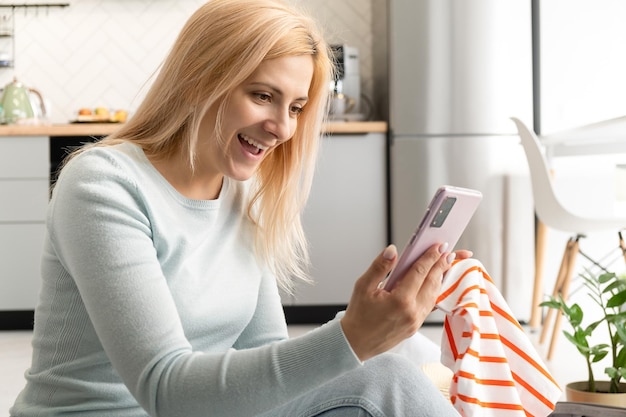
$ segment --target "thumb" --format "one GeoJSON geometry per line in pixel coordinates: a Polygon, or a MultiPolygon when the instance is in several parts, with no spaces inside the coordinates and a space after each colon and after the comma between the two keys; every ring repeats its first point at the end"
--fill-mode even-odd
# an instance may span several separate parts
{"type": "Polygon", "coordinates": [[[385,262],[389,262],[392,264],[394,264],[397,257],[397,249],[395,245],[391,244],[390,243],[384,250],[381,255],[383,259],[385,262]]]}
{"type": "Polygon", "coordinates": [[[395,265],[397,258],[397,249],[395,245],[390,244],[376,258],[362,277],[361,280],[365,287],[372,290],[378,288],[379,284],[384,280],[395,265]]]}

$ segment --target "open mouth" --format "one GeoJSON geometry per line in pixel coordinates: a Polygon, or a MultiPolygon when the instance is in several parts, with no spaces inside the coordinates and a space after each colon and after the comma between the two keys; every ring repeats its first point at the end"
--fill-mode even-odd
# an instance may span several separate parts
{"type": "Polygon", "coordinates": [[[259,155],[268,149],[268,147],[263,145],[251,138],[242,134],[238,134],[238,138],[240,142],[246,151],[254,155],[259,155]]]}

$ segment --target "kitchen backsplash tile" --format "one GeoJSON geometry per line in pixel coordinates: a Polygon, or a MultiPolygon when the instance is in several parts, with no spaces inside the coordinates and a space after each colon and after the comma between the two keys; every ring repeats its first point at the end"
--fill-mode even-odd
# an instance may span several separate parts
{"type": "MultiPolygon", "coordinates": [[[[52,123],[62,123],[74,119],[78,108],[103,106],[113,108],[126,108],[132,112],[141,100],[151,79],[185,21],[206,0],[72,0],[68,8],[15,8],[15,64],[13,68],[0,68],[0,86],[4,86],[15,77],[28,86],[38,89],[46,98],[52,123]]],[[[373,89],[372,36],[372,5],[385,0],[293,0],[308,8],[325,26],[328,40],[332,43],[345,43],[359,47],[363,93],[371,98],[373,89]]],[[[11,9],[0,8],[0,15],[10,13],[11,9]]]]}

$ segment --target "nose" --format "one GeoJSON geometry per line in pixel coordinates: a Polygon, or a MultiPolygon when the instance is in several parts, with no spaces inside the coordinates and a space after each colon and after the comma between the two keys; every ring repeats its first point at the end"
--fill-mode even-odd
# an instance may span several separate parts
{"type": "Polygon", "coordinates": [[[292,129],[295,129],[295,119],[290,116],[289,108],[282,108],[277,106],[268,118],[266,119],[265,126],[266,131],[270,133],[279,141],[287,141],[292,135],[292,129]]]}

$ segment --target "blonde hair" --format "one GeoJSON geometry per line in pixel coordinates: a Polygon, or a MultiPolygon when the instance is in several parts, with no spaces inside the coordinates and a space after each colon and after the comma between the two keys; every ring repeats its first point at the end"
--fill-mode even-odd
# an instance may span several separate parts
{"type": "Polygon", "coordinates": [[[255,247],[260,258],[274,272],[281,287],[289,291],[294,278],[307,280],[309,261],[307,242],[302,228],[300,215],[309,194],[325,115],[333,66],[328,46],[314,20],[302,12],[279,0],[211,0],[202,6],[190,17],[178,37],[153,84],[135,113],[115,134],[99,142],[96,146],[107,146],[122,142],[132,142],[142,147],[147,154],[157,158],[167,158],[183,148],[193,169],[200,122],[211,105],[217,105],[215,136],[221,141],[220,128],[224,114],[225,105],[232,91],[252,74],[264,60],[297,55],[312,55],[314,71],[304,112],[300,115],[294,136],[267,155],[258,168],[248,208],[248,216],[256,225],[255,247]]]}

